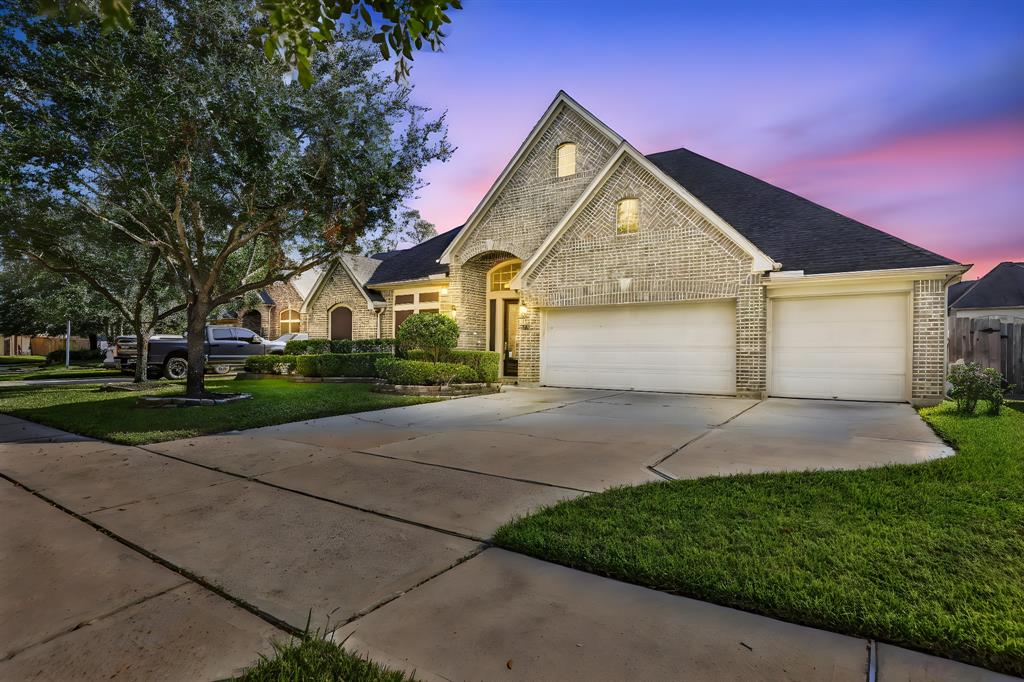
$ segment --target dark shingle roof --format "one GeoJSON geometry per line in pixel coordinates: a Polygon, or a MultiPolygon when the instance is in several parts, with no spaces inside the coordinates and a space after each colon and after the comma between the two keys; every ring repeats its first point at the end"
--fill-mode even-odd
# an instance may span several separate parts
{"type": "Polygon", "coordinates": [[[955,262],[835,212],[781,188],[682,148],[649,155],[648,159],[690,192],[771,258],[782,264],[784,270],[801,270],[810,274],[947,265],[955,262]]]}
{"type": "Polygon", "coordinates": [[[438,263],[438,259],[463,226],[459,226],[408,249],[383,253],[372,257],[382,261],[366,284],[370,286],[378,284],[425,279],[431,275],[448,274],[448,266],[438,263]]]}
{"type": "Polygon", "coordinates": [[[262,290],[258,293],[264,305],[274,305],[275,303],[273,299],[267,291],[262,290]]]}
{"type": "Polygon", "coordinates": [[[950,285],[947,290],[947,306],[950,306],[954,302],[968,290],[977,283],[977,280],[973,280],[969,281],[963,281],[950,285]]]}
{"type": "Polygon", "coordinates": [[[971,308],[989,308],[1024,307],[1024,263],[1004,262],[998,265],[978,281],[969,284],[974,284],[951,303],[953,309],[971,308]]]}

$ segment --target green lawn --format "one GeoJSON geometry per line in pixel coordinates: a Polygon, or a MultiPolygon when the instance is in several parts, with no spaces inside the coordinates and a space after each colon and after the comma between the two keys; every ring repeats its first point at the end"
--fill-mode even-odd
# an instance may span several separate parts
{"type": "Polygon", "coordinates": [[[300,681],[329,682],[411,682],[412,678],[398,671],[394,671],[362,658],[346,652],[335,644],[315,635],[308,635],[285,644],[274,644],[275,652],[273,656],[264,658],[245,670],[236,680],[240,682],[296,682],[300,681]]]}
{"type": "Polygon", "coordinates": [[[606,576],[804,624],[885,641],[1017,675],[1024,675],[1024,412],[1006,408],[1001,416],[957,417],[948,403],[921,411],[924,418],[960,451],[956,456],[925,464],[858,471],[747,475],[652,484],[617,489],[559,504],[502,527],[495,536],[499,546],[606,576]]]}
{"type": "Polygon", "coordinates": [[[121,375],[118,369],[107,369],[97,366],[74,366],[67,368],[63,365],[47,367],[33,367],[24,371],[0,373],[0,381],[16,381],[42,379],[71,379],[117,377],[121,375]]]}
{"type": "Polygon", "coordinates": [[[181,384],[165,382],[157,389],[134,393],[99,391],[97,385],[85,384],[55,387],[0,387],[0,413],[5,413],[77,433],[125,444],[140,444],[198,436],[204,434],[276,424],[312,418],[429,402],[435,399],[375,393],[368,384],[293,383],[286,380],[241,380],[206,378],[208,390],[223,392],[246,392],[254,395],[251,400],[215,407],[161,408],[138,408],[135,403],[138,396],[181,393],[181,384]]]}
{"type": "Polygon", "coordinates": [[[40,364],[46,361],[45,356],[25,355],[16,355],[14,356],[0,356],[0,365],[5,365],[36,364],[40,364]]]}

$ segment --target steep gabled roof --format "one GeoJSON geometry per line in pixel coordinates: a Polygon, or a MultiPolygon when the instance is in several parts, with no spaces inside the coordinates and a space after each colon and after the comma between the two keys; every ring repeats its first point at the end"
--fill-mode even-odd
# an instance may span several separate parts
{"type": "Polygon", "coordinates": [[[373,258],[378,264],[373,274],[365,283],[369,286],[406,281],[422,280],[434,275],[448,275],[448,266],[438,263],[438,259],[451,242],[460,233],[463,225],[447,231],[408,249],[377,254],[373,258]]]}
{"type": "Polygon", "coordinates": [[[774,260],[781,263],[784,270],[801,270],[808,274],[813,274],[952,265],[956,262],[847,217],[788,191],[686,149],[681,148],[649,155],[651,161],[774,260]]]}
{"type": "Polygon", "coordinates": [[[380,265],[380,261],[355,254],[342,253],[321,270],[305,298],[300,311],[307,312],[310,302],[314,300],[337,267],[343,268],[350,278],[359,289],[367,303],[368,307],[372,308],[374,303],[384,303],[384,298],[380,293],[367,288],[366,283],[380,265]]]}
{"type": "Polygon", "coordinates": [[[1024,262],[1002,262],[976,282],[971,282],[972,285],[951,302],[951,309],[964,309],[1024,307],[1024,262]]]}

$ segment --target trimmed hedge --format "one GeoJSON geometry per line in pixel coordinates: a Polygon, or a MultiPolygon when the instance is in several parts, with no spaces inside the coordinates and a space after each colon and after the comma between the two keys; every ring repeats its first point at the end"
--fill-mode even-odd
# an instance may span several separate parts
{"type": "Polygon", "coordinates": [[[461,364],[412,360],[403,360],[389,357],[377,360],[376,365],[377,375],[389,383],[396,385],[447,385],[453,383],[474,383],[478,381],[476,371],[467,365],[461,364]]]}
{"type": "Polygon", "coordinates": [[[287,354],[297,355],[342,354],[365,353],[394,353],[395,339],[378,338],[375,339],[341,340],[319,339],[297,340],[287,342],[285,348],[287,354]]]}
{"type": "Polygon", "coordinates": [[[389,353],[348,353],[344,354],[327,353],[316,355],[304,355],[296,356],[296,364],[295,373],[310,377],[377,377],[376,362],[382,359],[389,359],[394,357],[389,353]]]}
{"type": "MultiPolygon", "coordinates": [[[[102,362],[105,357],[105,353],[100,350],[72,350],[70,353],[70,359],[71,363],[96,362],[102,362]]],[[[49,352],[46,356],[46,364],[63,364],[65,361],[65,350],[62,349],[49,352]]]]}
{"type": "Polygon", "coordinates": [[[291,355],[265,355],[261,356],[252,356],[247,358],[244,366],[246,371],[255,373],[278,374],[284,375],[292,373],[296,367],[297,356],[291,355]]]}
{"type": "MultiPolygon", "coordinates": [[[[442,355],[441,360],[443,362],[465,365],[472,368],[477,376],[476,381],[483,383],[495,383],[499,380],[500,353],[489,351],[459,350],[450,350],[442,355]]],[[[408,360],[427,361],[433,360],[427,351],[413,350],[403,354],[408,360]]]]}

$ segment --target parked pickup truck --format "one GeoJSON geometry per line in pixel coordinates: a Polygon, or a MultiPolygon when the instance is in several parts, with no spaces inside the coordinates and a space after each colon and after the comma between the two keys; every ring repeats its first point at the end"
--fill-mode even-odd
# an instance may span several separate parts
{"type": "MultiPolygon", "coordinates": [[[[240,368],[251,355],[282,354],[283,348],[265,340],[247,328],[213,325],[205,327],[204,352],[207,370],[222,374],[233,368],[240,368]]],[[[161,375],[169,379],[184,379],[187,373],[187,340],[180,336],[161,335],[152,337],[148,350],[148,374],[161,375]]],[[[122,358],[121,368],[123,372],[134,371],[135,354],[122,358]]]]}

